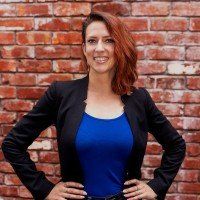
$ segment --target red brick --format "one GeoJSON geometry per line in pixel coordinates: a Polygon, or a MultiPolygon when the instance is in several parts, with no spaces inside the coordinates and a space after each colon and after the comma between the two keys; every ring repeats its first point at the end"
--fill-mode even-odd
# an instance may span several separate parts
{"type": "Polygon", "coordinates": [[[184,123],[183,127],[184,129],[195,130],[199,130],[200,128],[200,118],[190,117],[185,117],[184,119],[184,123]]]}
{"type": "Polygon", "coordinates": [[[20,99],[39,99],[44,93],[46,89],[47,88],[40,88],[36,87],[38,88],[18,88],[17,91],[17,97],[20,99]]]}
{"type": "Polygon", "coordinates": [[[2,106],[5,110],[12,111],[27,111],[31,110],[32,106],[33,108],[33,103],[29,101],[19,100],[2,100],[2,106]]]}
{"type": "Polygon", "coordinates": [[[159,156],[157,155],[145,155],[143,165],[143,166],[147,167],[145,166],[150,167],[155,167],[160,166],[161,158],[159,154],[159,156]]]}
{"type": "Polygon", "coordinates": [[[186,50],[186,60],[199,61],[200,61],[200,47],[188,47],[186,50]]]}
{"type": "Polygon", "coordinates": [[[0,98],[15,98],[16,96],[16,88],[15,87],[5,86],[0,86],[0,98]]]}
{"type": "Polygon", "coordinates": [[[169,14],[169,12],[170,4],[165,2],[142,2],[138,3],[132,3],[132,15],[135,16],[146,16],[144,15],[151,16],[165,16],[169,14]]]}
{"type": "Polygon", "coordinates": [[[24,115],[28,113],[29,112],[18,112],[17,115],[17,121],[21,120],[24,115]]]}
{"type": "Polygon", "coordinates": [[[73,79],[73,75],[71,74],[58,74],[60,75],[56,74],[49,74],[45,75],[38,75],[38,84],[41,85],[48,85],[54,81],[62,81],[71,80],[73,79]]]}
{"type": "Polygon", "coordinates": [[[3,123],[13,123],[14,122],[16,118],[16,114],[14,113],[8,112],[10,113],[4,112],[0,112],[0,122],[3,123]]]}
{"type": "Polygon", "coordinates": [[[145,58],[145,53],[146,55],[145,51],[146,53],[146,48],[142,47],[139,46],[137,49],[138,60],[144,60],[145,58]]]}
{"type": "Polygon", "coordinates": [[[168,74],[187,75],[185,74],[191,75],[195,75],[200,74],[200,72],[199,63],[197,62],[185,62],[179,61],[175,61],[170,63],[169,63],[167,67],[168,73],[168,74]]]}
{"type": "Polygon", "coordinates": [[[20,180],[17,176],[18,175],[13,174],[15,175],[10,174],[6,174],[8,175],[5,175],[5,184],[8,185],[18,185],[16,186],[22,185],[21,181],[20,180]]]}
{"type": "Polygon", "coordinates": [[[172,4],[171,13],[172,15],[179,16],[200,16],[199,14],[200,12],[200,3],[198,2],[173,2],[172,4]]]}
{"type": "Polygon", "coordinates": [[[57,152],[58,150],[57,140],[56,142],[54,139],[53,144],[53,150],[57,152]]]}
{"type": "Polygon", "coordinates": [[[82,26],[83,20],[82,18],[75,17],[77,18],[74,17],[70,19],[72,20],[70,21],[71,23],[71,30],[77,31],[75,30],[81,31],[82,30],[82,26]]]}
{"type": "Polygon", "coordinates": [[[16,14],[15,9],[15,5],[3,4],[1,2],[0,9],[0,16],[10,16],[8,17],[12,16],[15,16],[16,14]]]}
{"type": "Polygon", "coordinates": [[[189,183],[178,183],[178,191],[180,192],[194,194],[199,194],[200,192],[199,193],[200,189],[200,183],[191,183],[193,184],[189,183]]]}
{"type": "Polygon", "coordinates": [[[200,18],[190,18],[190,26],[189,30],[194,31],[200,31],[200,18]]]}
{"type": "Polygon", "coordinates": [[[182,33],[176,34],[178,33],[171,33],[173,34],[168,33],[167,35],[167,39],[166,43],[170,45],[196,45],[200,43],[200,34],[196,33],[195,34],[193,33],[182,33]]]}
{"type": "Polygon", "coordinates": [[[174,118],[170,117],[167,117],[170,122],[171,122],[172,126],[176,129],[183,129],[183,124],[184,126],[183,122],[184,124],[184,119],[180,117],[172,117],[174,118]]]}
{"type": "Polygon", "coordinates": [[[70,56],[70,47],[68,46],[46,46],[48,47],[41,46],[37,46],[35,50],[36,54],[36,58],[69,58],[70,56]]]}
{"type": "Polygon", "coordinates": [[[199,103],[200,101],[200,93],[197,91],[185,91],[185,92],[181,90],[176,90],[178,91],[165,91],[164,94],[164,101],[167,102],[172,102],[193,103],[199,103]]]}
{"type": "Polygon", "coordinates": [[[33,199],[32,195],[31,194],[25,186],[20,186],[19,189],[19,197],[23,197],[23,200],[25,198],[29,198],[33,199]]]}
{"type": "Polygon", "coordinates": [[[167,197],[166,200],[197,200],[197,196],[193,195],[182,194],[178,193],[179,194],[167,194],[166,197],[167,197]]]}
{"type": "Polygon", "coordinates": [[[140,31],[148,30],[148,23],[147,19],[139,19],[127,17],[125,18],[120,18],[123,23],[125,23],[125,24],[130,31],[134,31],[138,30],[136,31],[142,30],[140,31]]]}
{"type": "Polygon", "coordinates": [[[187,131],[184,135],[183,133],[183,138],[184,138],[186,142],[195,142],[200,143],[200,131],[190,132],[187,131]]]}
{"type": "Polygon", "coordinates": [[[53,165],[45,164],[41,164],[37,163],[36,168],[37,166],[37,170],[45,172],[45,174],[50,175],[54,175],[55,171],[53,165]]]}
{"type": "Polygon", "coordinates": [[[51,4],[17,4],[16,7],[16,11],[18,16],[48,16],[52,15],[52,8],[51,4]]]}
{"type": "Polygon", "coordinates": [[[198,180],[198,171],[196,170],[179,170],[178,174],[176,176],[175,180],[178,181],[193,182],[199,181],[198,180]]]}
{"type": "Polygon", "coordinates": [[[56,138],[57,137],[57,133],[55,127],[53,126],[51,126],[45,130],[41,132],[40,137],[43,138],[56,138]]]}
{"type": "Polygon", "coordinates": [[[0,172],[7,173],[5,174],[10,173],[14,173],[14,171],[11,165],[7,162],[1,162],[0,172]]]}
{"type": "Polygon", "coordinates": [[[155,103],[162,102],[163,100],[163,92],[162,91],[154,90],[153,91],[149,90],[148,90],[151,96],[155,103]]]}
{"type": "Polygon", "coordinates": [[[59,182],[61,178],[59,177],[47,176],[47,177],[51,182],[55,184],[59,182]]]}
{"type": "Polygon", "coordinates": [[[51,66],[52,68],[51,60],[33,60],[23,59],[22,61],[21,59],[20,65],[18,67],[18,71],[21,72],[40,72],[38,73],[43,72],[51,72],[51,66]]]}
{"type": "Polygon", "coordinates": [[[21,86],[26,85],[24,86],[31,85],[35,85],[36,83],[36,75],[34,74],[21,74],[17,73],[15,74],[3,74],[2,79],[2,83],[12,85],[23,85],[21,86]]]}
{"type": "Polygon", "coordinates": [[[14,18],[10,19],[3,18],[1,19],[0,20],[0,30],[7,30],[5,31],[12,30],[32,30],[34,25],[34,23],[33,19],[23,19],[19,18],[21,19],[14,18]]]}
{"type": "Polygon", "coordinates": [[[137,87],[140,87],[153,88],[153,87],[155,84],[155,78],[147,77],[139,77],[139,78],[135,84],[137,87]]]}
{"type": "Polygon", "coordinates": [[[146,74],[146,75],[149,74],[161,74],[165,72],[166,70],[166,64],[161,62],[155,62],[151,61],[150,63],[150,61],[148,62],[138,61],[137,65],[138,69],[138,73],[141,75],[146,74]]]}
{"type": "Polygon", "coordinates": [[[52,40],[52,44],[81,44],[82,42],[82,40],[81,33],[75,32],[71,32],[65,33],[57,32],[59,33],[54,33],[53,36],[52,40]]]}
{"type": "Polygon", "coordinates": [[[33,58],[34,56],[34,47],[22,46],[4,46],[1,51],[3,59],[4,58],[33,58]]]}
{"type": "Polygon", "coordinates": [[[3,32],[1,33],[0,31],[0,43],[1,45],[8,44],[14,44],[14,37],[15,39],[14,33],[8,32],[3,32]]]}
{"type": "Polygon", "coordinates": [[[55,174],[58,176],[62,175],[60,173],[60,164],[56,165],[55,166],[55,174]]]}
{"type": "Polygon", "coordinates": [[[82,49],[80,45],[79,46],[75,45],[77,46],[73,45],[72,44],[70,51],[70,57],[73,58],[81,58],[82,54],[82,50],[80,49],[82,49]]]}
{"type": "Polygon", "coordinates": [[[156,18],[151,20],[151,25],[150,30],[168,31],[183,31],[187,30],[188,24],[188,23],[187,19],[180,19],[172,18],[168,19],[164,18],[156,18]]]}
{"type": "Polygon", "coordinates": [[[2,150],[0,148],[0,161],[3,161],[4,158],[2,150]]]}
{"type": "Polygon", "coordinates": [[[141,169],[142,175],[142,179],[149,179],[149,180],[153,179],[153,175],[154,169],[152,168],[142,167],[141,169]]]}
{"type": "Polygon", "coordinates": [[[71,2],[73,3],[65,2],[58,2],[60,3],[55,3],[54,6],[54,15],[57,16],[70,16],[79,15],[83,15],[88,16],[91,11],[91,4],[89,3],[85,3],[71,2]]]}
{"type": "Polygon", "coordinates": [[[61,72],[67,72],[71,73],[78,72],[76,73],[80,72],[80,64],[81,64],[79,60],[56,60],[58,61],[54,61],[53,64],[53,71],[56,72],[60,73],[61,72]]]}
{"type": "Polygon", "coordinates": [[[3,185],[4,179],[4,174],[2,173],[0,173],[0,181],[1,185],[3,185]]]}
{"type": "Polygon", "coordinates": [[[57,152],[49,152],[41,151],[43,152],[39,152],[39,160],[40,162],[49,163],[59,163],[59,159],[58,154],[57,152]]]}
{"type": "Polygon", "coordinates": [[[188,104],[185,105],[184,114],[186,116],[196,116],[196,117],[200,116],[200,103],[199,105],[197,104],[192,104],[194,105],[188,104]]]}
{"type": "Polygon", "coordinates": [[[14,186],[10,186],[0,185],[0,195],[3,196],[10,196],[14,197],[18,196],[18,188],[14,186]]]}
{"type": "Polygon", "coordinates": [[[51,42],[51,33],[49,32],[19,32],[21,33],[17,33],[16,37],[17,41],[17,44],[24,45],[42,44],[50,44],[51,42]]]}
{"type": "Polygon", "coordinates": [[[169,89],[184,89],[185,87],[185,78],[183,77],[168,77],[170,76],[166,77],[158,78],[157,77],[156,88],[169,89]]]}
{"type": "Polygon", "coordinates": [[[2,135],[5,136],[9,133],[7,132],[11,132],[9,131],[15,126],[13,125],[2,125],[2,135]]]}
{"type": "Polygon", "coordinates": [[[148,154],[151,154],[156,155],[157,154],[158,155],[162,153],[162,148],[160,144],[156,143],[148,143],[146,150],[147,155],[148,154]]]}
{"type": "Polygon", "coordinates": [[[164,115],[169,116],[182,116],[183,112],[183,105],[181,104],[176,104],[172,103],[174,104],[159,105],[156,106],[162,111],[164,115]]]}
{"type": "Polygon", "coordinates": [[[200,166],[200,160],[195,157],[186,157],[183,162],[182,167],[182,168],[189,169],[195,169],[199,170],[200,166]]]}
{"type": "Polygon", "coordinates": [[[19,62],[15,60],[0,60],[0,72],[15,72],[19,64],[19,62]]]}
{"type": "Polygon", "coordinates": [[[93,8],[91,9],[94,11],[102,11],[114,14],[114,15],[118,15],[122,16],[123,15],[125,16],[130,15],[131,11],[131,8],[129,3],[121,2],[108,2],[104,3],[98,3],[94,4],[93,8]]]}
{"type": "Polygon", "coordinates": [[[36,18],[35,21],[35,29],[38,30],[45,30],[58,31],[64,30],[62,31],[70,30],[70,19],[66,18],[36,18]]]}
{"type": "Polygon", "coordinates": [[[188,156],[199,156],[200,152],[200,145],[196,143],[189,143],[191,144],[187,144],[187,152],[186,152],[188,156]]]}
{"type": "Polygon", "coordinates": [[[173,182],[168,191],[169,193],[173,193],[177,192],[178,188],[177,183],[175,182],[173,182]]]}
{"type": "Polygon", "coordinates": [[[33,150],[29,151],[31,150],[27,151],[29,152],[31,160],[33,160],[33,162],[38,162],[38,152],[36,151],[31,151],[33,150]]]}
{"type": "Polygon", "coordinates": [[[188,89],[192,89],[199,90],[200,88],[200,77],[189,77],[188,75],[187,80],[187,87],[188,89]]]}
{"type": "Polygon", "coordinates": [[[136,45],[163,45],[165,44],[165,38],[166,36],[164,34],[160,33],[134,33],[133,31],[132,36],[132,37],[135,41],[136,45]]]}
{"type": "Polygon", "coordinates": [[[155,60],[180,60],[184,59],[184,48],[182,47],[149,47],[149,49],[147,49],[147,58],[155,60]]]}

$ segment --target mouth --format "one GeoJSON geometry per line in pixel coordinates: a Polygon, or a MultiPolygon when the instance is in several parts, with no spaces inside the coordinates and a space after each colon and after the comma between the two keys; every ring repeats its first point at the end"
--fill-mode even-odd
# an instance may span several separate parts
{"type": "Polygon", "coordinates": [[[95,62],[103,64],[101,63],[103,63],[107,62],[109,58],[107,57],[94,57],[95,62]]]}

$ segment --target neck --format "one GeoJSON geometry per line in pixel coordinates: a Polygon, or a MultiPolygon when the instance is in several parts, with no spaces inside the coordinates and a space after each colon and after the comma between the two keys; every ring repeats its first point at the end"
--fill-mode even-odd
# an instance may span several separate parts
{"type": "Polygon", "coordinates": [[[112,75],[107,73],[103,74],[96,74],[96,73],[94,74],[90,72],[89,75],[89,83],[88,87],[90,91],[98,94],[102,94],[106,95],[107,94],[112,94],[113,92],[111,88],[111,83],[113,76],[110,76],[112,75]]]}

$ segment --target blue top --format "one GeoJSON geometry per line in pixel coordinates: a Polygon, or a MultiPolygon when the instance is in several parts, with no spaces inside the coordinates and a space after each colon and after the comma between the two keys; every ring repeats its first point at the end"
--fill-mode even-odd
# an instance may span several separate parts
{"type": "Polygon", "coordinates": [[[131,129],[126,117],[125,113],[115,118],[111,119],[107,119],[97,118],[90,115],[85,112],[79,127],[76,137],[75,144],[80,161],[83,172],[84,178],[84,190],[88,193],[86,194],[92,196],[101,197],[111,195],[118,193],[123,190],[125,178],[127,162],[128,158],[130,155],[134,140],[133,133],[132,135],[131,129]]]}

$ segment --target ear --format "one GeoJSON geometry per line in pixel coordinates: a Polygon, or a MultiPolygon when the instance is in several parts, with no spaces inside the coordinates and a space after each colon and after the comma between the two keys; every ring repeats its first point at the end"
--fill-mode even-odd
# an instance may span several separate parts
{"type": "Polygon", "coordinates": [[[86,48],[85,43],[82,43],[82,50],[85,56],[86,52],[86,48]]]}

